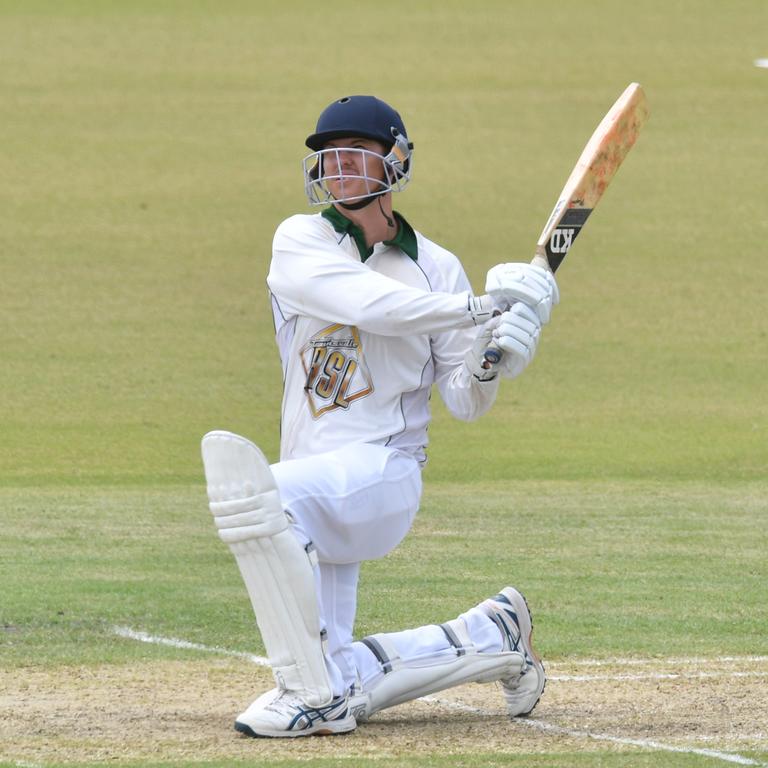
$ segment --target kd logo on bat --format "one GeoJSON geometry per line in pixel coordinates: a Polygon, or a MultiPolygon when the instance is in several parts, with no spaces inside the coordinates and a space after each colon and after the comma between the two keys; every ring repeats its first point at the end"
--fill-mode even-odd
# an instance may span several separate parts
{"type": "Polygon", "coordinates": [[[585,208],[571,208],[566,211],[557,227],[552,233],[546,244],[546,251],[552,269],[556,270],[575,240],[593,209],[585,208]]]}
{"type": "Polygon", "coordinates": [[[558,228],[554,231],[551,238],[549,246],[552,253],[559,254],[565,254],[570,249],[572,242],[578,231],[576,227],[571,227],[563,229],[558,228]]]}

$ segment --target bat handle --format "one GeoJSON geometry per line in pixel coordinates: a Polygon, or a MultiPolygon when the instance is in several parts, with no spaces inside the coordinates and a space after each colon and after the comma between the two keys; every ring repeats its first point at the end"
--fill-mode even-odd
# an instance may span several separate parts
{"type": "Polygon", "coordinates": [[[482,367],[487,369],[492,365],[497,363],[501,360],[503,353],[502,351],[495,342],[492,342],[486,349],[484,353],[484,362],[482,363],[482,367]]]}
{"type": "MultiPolygon", "coordinates": [[[[499,363],[503,355],[503,351],[493,341],[484,351],[484,358],[483,367],[487,369],[492,365],[499,363]]],[[[552,271],[548,260],[545,254],[539,253],[537,248],[536,254],[531,262],[534,265],[552,271]]]]}
{"type": "Polygon", "coordinates": [[[532,265],[540,267],[550,271],[554,272],[545,253],[540,253],[537,247],[537,251],[531,262],[532,265]]]}

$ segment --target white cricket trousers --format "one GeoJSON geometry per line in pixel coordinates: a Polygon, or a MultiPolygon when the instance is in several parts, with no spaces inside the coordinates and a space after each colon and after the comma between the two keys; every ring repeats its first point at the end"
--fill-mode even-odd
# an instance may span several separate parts
{"type": "MultiPolygon", "coordinates": [[[[311,457],[285,461],[271,465],[283,505],[295,522],[291,529],[304,547],[311,541],[316,549],[319,561],[315,574],[321,622],[328,632],[327,664],[335,696],[341,694],[359,679],[367,684],[382,674],[379,662],[363,643],[352,643],[360,562],[383,557],[400,543],[410,528],[419,506],[422,487],[420,466],[416,460],[401,451],[370,444],[355,444],[311,457]]],[[[454,655],[444,632],[434,624],[391,634],[390,638],[403,659],[454,655]]],[[[497,652],[501,650],[501,637],[495,625],[483,612],[475,608],[461,615],[478,652],[497,652]]]]}
{"type": "Polygon", "coordinates": [[[339,694],[355,681],[357,673],[352,645],[360,562],[382,557],[394,549],[408,532],[418,509],[422,490],[421,468],[414,458],[398,450],[371,444],[353,444],[336,450],[309,457],[284,461],[271,465],[283,505],[294,521],[293,530],[302,545],[312,542],[318,554],[319,566],[315,571],[321,620],[328,633],[329,671],[335,694],[339,694]]]}

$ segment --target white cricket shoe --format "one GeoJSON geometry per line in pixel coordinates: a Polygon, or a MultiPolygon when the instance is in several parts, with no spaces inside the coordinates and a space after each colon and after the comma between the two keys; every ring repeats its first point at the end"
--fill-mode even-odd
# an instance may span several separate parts
{"type": "Polygon", "coordinates": [[[505,587],[499,594],[483,602],[481,606],[498,626],[503,638],[503,651],[516,651],[523,654],[527,665],[521,674],[500,681],[510,717],[527,715],[533,710],[543,693],[546,681],[545,669],[541,660],[534,650],[531,639],[533,622],[527,603],[522,594],[512,587],[505,587]]]}
{"type": "Polygon", "coordinates": [[[313,735],[326,735],[350,732],[355,729],[357,724],[355,718],[350,714],[347,695],[335,698],[328,705],[317,708],[307,706],[299,697],[288,691],[272,689],[255,700],[235,721],[235,730],[253,737],[289,738],[313,735]]]}

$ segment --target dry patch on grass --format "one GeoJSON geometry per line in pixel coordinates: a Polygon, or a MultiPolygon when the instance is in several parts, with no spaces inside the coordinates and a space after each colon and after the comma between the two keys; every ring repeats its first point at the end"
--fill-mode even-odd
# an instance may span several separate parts
{"type": "Polygon", "coordinates": [[[384,712],[345,737],[286,740],[254,740],[238,735],[232,728],[234,716],[272,682],[268,671],[242,661],[226,659],[142,663],[138,665],[0,670],[0,760],[20,763],[158,761],[343,757],[394,757],[399,755],[498,752],[548,752],[639,748],[631,741],[651,741],[678,749],[705,749],[733,752],[768,750],[768,660],[763,658],[731,660],[618,662],[596,665],[563,662],[549,664],[550,679],[542,701],[530,719],[510,721],[504,714],[500,692],[493,685],[461,687],[384,712]]]}

